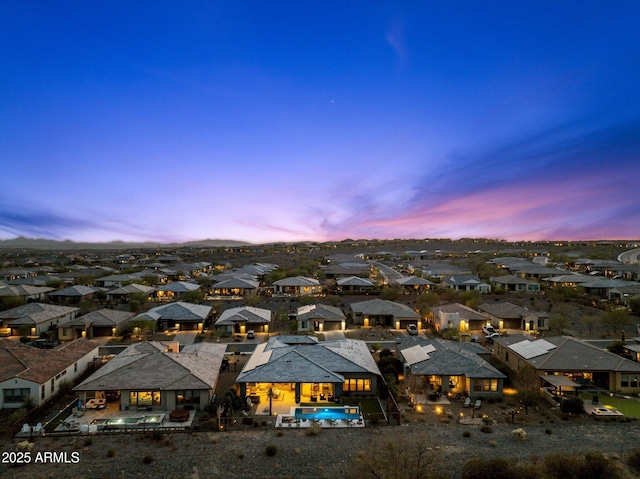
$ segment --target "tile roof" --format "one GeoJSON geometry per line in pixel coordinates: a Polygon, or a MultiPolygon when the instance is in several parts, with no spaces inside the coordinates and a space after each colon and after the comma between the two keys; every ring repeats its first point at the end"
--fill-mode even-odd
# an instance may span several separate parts
{"type": "Polygon", "coordinates": [[[403,338],[398,346],[400,354],[405,350],[419,346],[428,350],[428,358],[410,365],[411,372],[416,375],[463,376],[470,378],[488,378],[505,379],[505,375],[479,356],[479,354],[487,354],[486,350],[477,344],[464,342],[442,340],[437,338],[433,339],[417,338],[403,338]]]}
{"type": "MultiPolygon", "coordinates": [[[[613,371],[627,373],[640,373],[640,364],[574,338],[566,336],[544,337],[544,340],[556,346],[547,353],[525,360],[539,370],[556,371],[613,371]]],[[[527,335],[516,335],[494,338],[494,343],[511,350],[510,345],[529,339],[527,335]]]]}
{"type": "Polygon", "coordinates": [[[25,324],[30,325],[43,323],[66,315],[75,311],[79,311],[79,308],[73,307],[61,306],[42,303],[31,303],[1,312],[0,313],[0,319],[11,320],[11,325],[21,325],[25,324]]]}
{"type": "Polygon", "coordinates": [[[66,343],[54,349],[40,349],[17,342],[3,339],[0,345],[0,381],[16,377],[42,384],[70,366],[94,350],[97,358],[99,345],[89,340],[80,338],[66,343]]]}
{"type": "Polygon", "coordinates": [[[216,326],[227,325],[231,325],[244,322],[255,324],[269,324],[271,321],[272,311],[265,309],[247,306],[231,308],[224,311],[215,323],[216,326]]]}
{"type": "Polygon", "coordinates": [[[388,315],[396,317],[409,318],[420,318],[420,315],[408,306],[403,304],[381,299],[374,299],[350,304],[352,311],[359,313],[373,315],[388,315]]]}
{"type": "Polygon", "coordinates": [[[275,336],[255,350],[256,359],[252,358],[246,363],[236,382],[343,382],[345,374],[366,373],[380,375],[380,372],[365,342],[359,340],[345,339],[324,342],[310,341],[305,345],[300,337],[275,336]]]}
{"type": "Polygon", "coordinates": [[[115,390],[147,390],[214,389],[218,379],[220,369],[226,348],[224,344],[200,343],[186,346],[178,353],[169,351],[166,343],[148,342],[133,344],[76,387],[76,391],[115,390]]]}
{"type": "Polygon", "coordinates": [[[321,304],[316,304],[312,305],[308,305],[302,306],[297,309],[297,320],[312,320],[319,319],[344,320],[347,318],[341,308],[333,306],[321,304]]]}
{"type": "Polygon", "coordinates": [[[110,327],[115,327],[133,317],[135,313],[110,309],[101,309],[78,317],[66,323],[59,325],[59,327],[66,328],[77,326],[110,327]]]}
{"type": "Polygon", "coordinates": [[[151,317],[157,315],[157,319],[190,320],[197,321],[201,321],[207,318],[212,309],[212,306],[194,304],[183,302],[174,302],[155,307],[146,312],[138,315],[132,320],[140,319],[143,317],[151,317]]]}

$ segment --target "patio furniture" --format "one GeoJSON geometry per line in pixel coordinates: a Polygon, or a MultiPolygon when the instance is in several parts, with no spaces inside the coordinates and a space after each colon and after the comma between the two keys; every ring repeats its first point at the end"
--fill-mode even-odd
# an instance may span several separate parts
{"type": "Polygon", "coordinates": [[[32,430],[30,425],[28,423],[24,423],[22,427],[21,432],[26,433],[31,433],[32,430]]]}
{"type": "Polygon", "coordinates": [[[479,399],[478,398],[475,402],[474,407],[475,409],[479,409],[481,406],[481,400],[479,399]]]}
{"type": "Polygon", "coordinates": [[[471,398],[469,397],[467,397],[464,402],[464,407],[466,408],[470,407],[471,403],[471,398]]]}
{"type": "Polygon", "coordinates": [[[85,403],[85,408],[90,409],[97,409],[101,406],[107,407],[106,406],[106,399],[104,398],[93,398],[89,400],[85,403]]]}
{"type": "Polygon", "coordinates": [[[174,410],[169,414],[169,418],[171,422],[184,422],[188,421],[190,414],[191,413],[187,410],[174,410]]]}

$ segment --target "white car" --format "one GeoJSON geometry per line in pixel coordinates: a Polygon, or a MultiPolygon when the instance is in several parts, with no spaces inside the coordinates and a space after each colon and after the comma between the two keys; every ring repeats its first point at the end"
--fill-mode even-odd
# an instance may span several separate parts
{"type": "Polygon", "coordinates": [[[416,325],[414,324],[411,324],[407,325],[407,331],[409,335],[418,335],[418,330],[416,325]]]}
{"type": "Polygon", "coordinates": [[[254,330],[248,330],[247,333],[246,339],[255,339],[255,335],[254,330]]]}
{"type": "Polygon", "coordinates": [[[495,337],[499,337],[501,334],[495,330],[493,326],[489,325],[487,325],[482,327],[483,332],[485,335],[485,339],[491,339],[495,337]]]}

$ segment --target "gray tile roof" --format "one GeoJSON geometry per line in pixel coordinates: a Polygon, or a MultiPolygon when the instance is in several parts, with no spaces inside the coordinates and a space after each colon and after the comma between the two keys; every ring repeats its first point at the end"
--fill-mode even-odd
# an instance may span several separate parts
{"type": "Polygon", "coordinates": [[[384,315],[405,318],[419,318],[422,316],[406,305],[386,300],[374,299],[350,304],[353,312],[371,315],[384,315]]]}
{"type": "Polygon", "coordinates": [[[140,319],[144,316],[159,315],[158,318],[162,319],[183,320],[201,321],[207,318],[212,308],[211,306],[195,304],[183,302],[174,302],[164,305],[158,306],[151,309],[147,312],[137,316],[132,320],[140,319]]]}
{"type": "Polygon", "coordinates": [[[59,327],[66,328],[77,326],[110,327],[116,327],[134,316],[134,313],[123,311],[108,309],[101,309],[78,317],[66,323],[59,325],[59,327]]]}
{"type": "Polygon", "coordinates": [[[428,359],[421,361],[410,366],[411,372],[416,375],[463,376],[470,378],[499,379],[505,379],[505,375],[479,356],[479,354],[487,354],[486,350],[477,344],[437,339],[413,338],[405,338],[398,346],[399,353],[417,345],[424,347],[431,346],[428,359]]]}
{"type": "Polygon", "coordinates": [[[310,305],[302,306],[297,309],[297,320],[314,320],[318,319],[331,320],[346,320],[346,317],[341,308],[333,306],[321,304],[310,305]]]}
{"type": "Polygon", "coordinates": [[[76,387],[76,391],[117,390],[144,390],[148,389],[161,390],[198,389],[215,389],[226,346],[221,344],[209,343],[199,343],[185,347],[180,353],[168,352],[165,343],[137,343],[129,347],[76,387]]]}
{"type": "Polygon", "coordinates": [[[345,374],[364,373],[380,375],[379,370],[365,343],[359,340],[343,339],[335,341],[319,342],[313,338],[309,338],[315,340],[304,344],[301,337],[276,336],[271,338],[264,346],[257,348],[254,354],[258,358],[253,357],[246,363],[236,382],[343,382],[345,374]]]}
{"type": "MultiPolygon", "coordinates": [[[[601,371],[605,372],[610,371],[629,373],[640,373],[640,364],[604,350],[575,338],[564,336],[557,336],[553,337],[545,337],[544,340],[556,346],[547,353],[525,360],[539,370],[573,372],[582,371],[601,371]]],[[[519,334],[494,338],[494,343],[508,349],[513,353],[509,346],[531,338],[519,334]]]]}
{"type": "Polygon", "coordinates": [[[265,324],[269,324],[273,313],[269,310],[265,309],[247,306],[232,308],[224,311],[215,323],[215,326],[228,325],[232,325],[238,323],[265,324]]]}

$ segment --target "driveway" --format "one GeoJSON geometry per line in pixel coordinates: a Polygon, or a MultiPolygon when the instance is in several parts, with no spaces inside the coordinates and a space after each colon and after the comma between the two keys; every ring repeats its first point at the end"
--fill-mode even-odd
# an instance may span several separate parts
{"type": "Polygon", "coordinates": [[[343,331],[339,330],[334,330],[336,331],[323,331],[325,341],[329,341],[343,339],[345,336],[343,331]]]}
{"type": "Polygon", "coordinates": [[[175,336],[175,340],[179,342],[180,345],[188,345],[193,344],[198,333],[197,331],[177,331],[175,336]]]}

